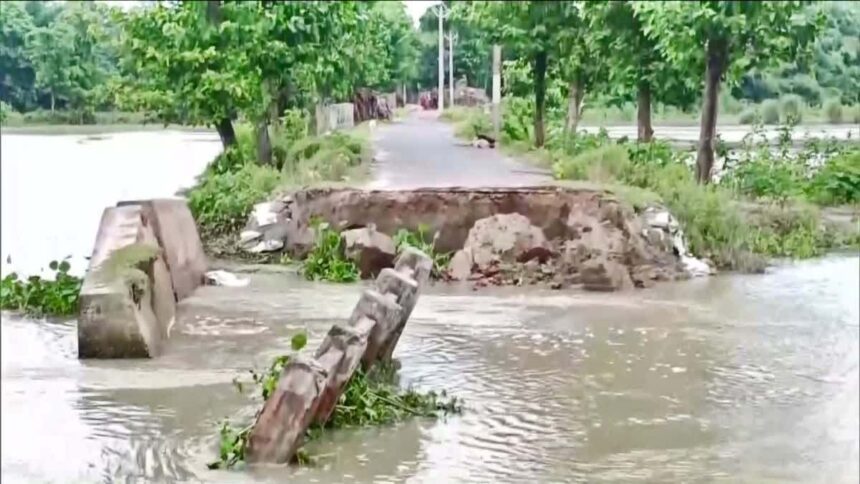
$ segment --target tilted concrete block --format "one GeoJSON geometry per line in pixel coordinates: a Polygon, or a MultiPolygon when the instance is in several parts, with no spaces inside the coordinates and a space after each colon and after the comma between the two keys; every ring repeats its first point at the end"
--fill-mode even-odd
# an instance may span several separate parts
{"type": "Polygon", "coordinates": [[[384,343],[396,329],[400,320],[402,309],[396,302],[395,296],[388,294],[384,295],[373,289],[367,289],[363,293],[349,320],[350,326],[354,326],[364,317],[374,320],[376,324],[369,335],[366,349],[362,359],[362,367],[368,371],[377,360],[379,351],[384,343]]]}
{"type": "Polygon", "coordinates": [[[89,267],[84,279],[80,295],[78,331],[78,353],[80,358],[125,358],[152,357],[160,353],[162,343],[175,319],[175,299],[171,281],[149,217],[137,205],[109,208],[104,211],[89,267]]]}
{"type": "Polygon", "coordinates": [[[204,276],[207,269],[207,263],[201,240],[193,217],[184,199],[154,199],[150,200],[130,201],[119,202],[117,206],[139,205],[152,222],[158,243],[163,249],[167,267],[170,273],[177,301],[189,296],[196,288],[204,283],[204,276]]]}
{"type": "Polygon", "coordinates": [[[321,345],[316,352],[315,357],[320,366],[327,372],[327,377],[322,394],[319,399],[315,421],[322,424],[326,422],[331,416],[342,392],[358,367],[365,352],[368,338],[377,322],[369,318],[362,318],[352,327],[336,325],[332,327],[321,345]]]}
{"type": "Polygon", "coordinates": [[[433,260],[421,251],[413,247],[406,247],[399,255],[395,261],[395,270],[402,272],[411,270],[411,277],[418,283],[419,288],[424,286],[429,279],[433,266],[433,260]]]}
{"type": "Polygon", "coordinates": [[[378,358],[382,360],[390,360],[400,335],[404,328],[418,299],[418,283],[411,277],[403,272],[399,272],[393,269],[387,268],[380,272],[376,282],[377,289],[381,293],[394,295],[397,303],[401,306],[401,316],[398,325],[382,345],[378,353],[378,358]]]}
{"type": "Polygon", "coordinates": [[[297,450],[301,447],[306,429],[312,423],[327,376],[325,371],[315,360],[296,357],[287,364],[282,373],[276,388],[266,401],[250,433],[246,453],[246,460],[250,463],[266,462],[271,463],[287,463],[291,461],[297,450]]]}

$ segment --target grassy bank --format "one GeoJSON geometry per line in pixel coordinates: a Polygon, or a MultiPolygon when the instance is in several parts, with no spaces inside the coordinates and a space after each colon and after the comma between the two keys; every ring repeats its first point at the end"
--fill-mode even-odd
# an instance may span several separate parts
{"type": "MultiPolygon", "coordinates": [[[[524,100],[514,100],[506,106],[500,148],[553,170],[555,179],[587,181],[613,191],[637,208],[656,203],[665,204],[682,223],[692,251],[696,256],[709,258],[723,269],[758,270],[766,257],[812,257],[836,247],[856,246],[860,241],[857,224],[829,224],[821,215],[822,209],[832,206],[847,206],[857,214],[860,209],[860,150],[856,144],[828,142],[814,143],[799,150],[792,150],[788,136],[782,136],[777,147],[748,140],[730,160],[720,183],[703,186],[696,183],[690,165],[691,153],[675,149],[663,142],[640,144],[624,140],[612,140],[604,133],[590,135],[581,132],[574,136],[563,136],[557,118],[548,122],[546,147],[539,149],[531,147],[531,115],[524,100]]],[[[442,117],[453,122],[458,135],[469,138],[477,131],[489,132],[489,118],[481,110],[457,108],[446,111],[442,117]]]]}
{"type": "Polygon", "coordinates": [[[272,132],[273,164],[261,165],[256,162],[256,145],[252,127],[242,124],[237,125],[237,145],[214,160],[200,176],[196,185],[186,194],[208,252],[217,257],[240,257],[258,260],[268,260],[266,256],[252,257],[236,249],[237,234],[245,224],[254,204],[262,202],[300,187],[331,183],[354,184],[364,179],[372,156],[368,126],[363,124],[349,130],[318,136],[308,135],[306,119],[300,118],[291,123],[286,123],[272,132]]]}

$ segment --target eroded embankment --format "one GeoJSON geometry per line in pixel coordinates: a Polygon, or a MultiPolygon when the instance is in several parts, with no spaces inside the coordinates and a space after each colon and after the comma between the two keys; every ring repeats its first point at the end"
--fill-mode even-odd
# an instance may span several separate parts
{"type": "MultiPolygon", "coordinates": [[[[350,252],[358,257],[367,256],[383,266],[388,258],[378,256],[395,248],[386,239],[401,229],[416,231],[420,228],[432,237],[435,251],[453,254],[453,258],[445,275],[454,279],[475,279],[497,284],[542,280],[559,287],[582,284],[586,289],[608,290],[647,286],[656,281],[683,278],[695,273],[709,273],[707,265],[691,258],[687,253],[680,228],[672,216],[660,207],[651,207],[638,214],[610,192],[602,189],[543,186],[516,188],[434,188],[390,191],[337,188],[306,189],[257,206],[240,238],[245,249],[252,252],[284,252],[301,259],[314,247],[316,233],[314,223],[324,222],[344,232],[347,252],[356,244],[364,246],[350,252]]],[[[369,273],[377,272],[381,267],[374,267],[369,273]]]]}

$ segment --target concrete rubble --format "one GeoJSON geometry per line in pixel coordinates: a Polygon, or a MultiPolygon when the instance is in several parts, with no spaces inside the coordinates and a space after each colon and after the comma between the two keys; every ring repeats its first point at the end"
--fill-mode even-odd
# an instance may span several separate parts
{"type": "Polygon", "coordinates": [[[394,268],[380,271],[375,288],[363,292],[346,325],[333,325],[312,359],[297,358],[290,361],[285,367],[274,390],[264,404],[250,432],[246,454],[247,461],[254,463],[286,463],[291,461],[300,447],[307,428],[314,422],[323,424],[330,418],[340,396],[352,376],[359,366],[368,371],[376,362],[389,360],[398,339],[416,303],[420,289],[428,280],[432,261],[424,253],[409,247],[398,256],[394,268]]]}
{"type": "Polygon", "coordinates": [[[104,210],[87,272],[81,288],[78,329],[78,358],[142,358],[158,356],[175,322],[176,304],[203,283],[207,264],[196,226],[185,201],[181,199],[160,199],[156,200],[125,201],[104,210]]]}

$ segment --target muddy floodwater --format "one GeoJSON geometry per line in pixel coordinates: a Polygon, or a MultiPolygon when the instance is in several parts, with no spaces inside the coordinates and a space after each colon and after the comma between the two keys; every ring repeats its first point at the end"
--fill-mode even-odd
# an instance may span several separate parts
{"type": "MultiPolygon", "coordinates": [[[[360,285],[312,284],[288,272],[243,273],[252,280],[245,288],[205,287],[180,304],[179,320],[164,355],[154,360],[78,361],[75,321],[41,321],[2,313],[2,479],[4,483],[181,482],[362,482],[467,483],[622,482],[858,483],[860,452],[858,390],[860,259],[856,254],[835,254],[817,260],[780,264],[759,276],[728,275],[669,284],[618,295],[516,288],[472,290],[468,287],[433,285],[422,295],[397,349],[402,384],[444,391],[466,400],[463,414],[440,420],[414,420],[390,427],[331,432],[308,447],[320,462],[313,468],[264,467],[241,471],[208,471],[205,465],[217,456],[217,427],[224,418],[249,419],[258,404],[236,391],[232,382],[284,352],[294,331],[307,329],[313,349],[333,323],[345,321],[359,296],[360,285]]],[[[214,135],[186,133],[128,133],[99,138],[6,136],[2,137],[3,267],[33,273],[52,259],[73,252],[78,273],[85,267],[103,207],[123,198],[168,196],[189,183],[219,149],[214,135]]]]}
{"type": "Polygon", "coordinates": [[[780,266],[763,276],[728,276],[670,284],[627,294],[594,295],[581,293],[506,289],[474,292],[466,288],[433,286],[420,300],[395,355],[402,361],[401,380],[418,388],[444,390],[466,400],[465,413],[442,421],[415,420],[392,427],[332,432],[309,449],[322,460],[318,468],[265,468],[242,472],[208,471],[204,465],[216,455],[216,424],[227,416],[250,415],[256,406],[232,386],[231,379],[283,352],[293,331],[307,327],[313,348],[332,323],[345,320],[358,297],[359,287],[307,283],[290,274],[253,274],[247,288],[205,287],[181,305],[184,326],[172,336],[167,355],[151,361],[77,361],[74,322],[41,322],[4,315],[2,326],[2,470],[4,482],[180,482],[377,482],[856,482],[858,474],[858,257],[836,255],[814,261],[780,266]]]}

